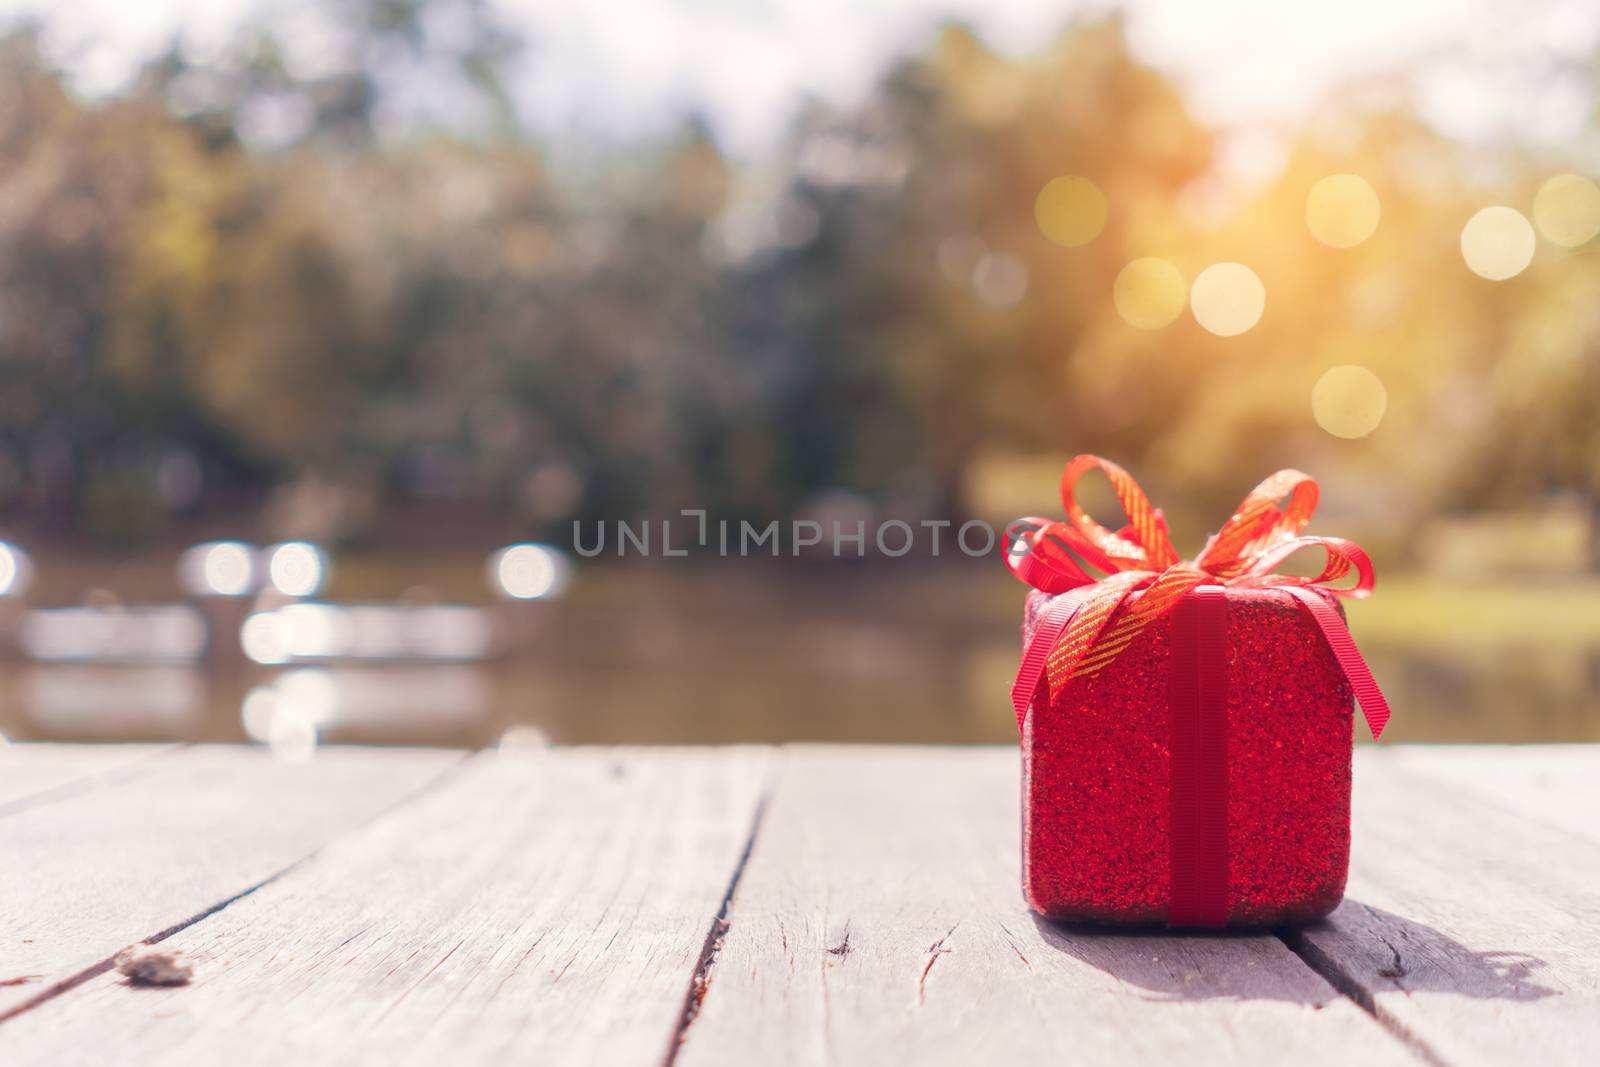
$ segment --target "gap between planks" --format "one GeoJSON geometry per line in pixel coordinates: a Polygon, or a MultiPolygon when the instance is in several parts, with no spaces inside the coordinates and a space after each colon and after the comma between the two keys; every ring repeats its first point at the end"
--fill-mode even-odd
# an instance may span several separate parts
{"type": "Polygon", "coordinates": [[[710,987],[711,974],[731,926],[729,917],[740,882],[747,867],[764,819],[773,788],[781,773],[782,749],[773,757],[753,814],[751,824],[717,911],[711,921],[701,953],[690,979],[682,1011],[670,1041],[662,1067],[673,1067],[710,987]]]}
{"type": "MultiPolygon", "coordinates": [[[[1600,768],[1593,745],[1401,745],[1392,749],[1358,749],[1357,808],[1354,812],[1358,846],[1362,837],[1363,776],[1405,782],[1407,789],[1450,793],[1539,832],[1594,841],[1595,827],[1586,814],[1600,795],[1595,769],[1600,768]]],[[[1331,926],[1314,926],[1274,931],[1293,953],[1428,1063],[1443,1067],[1459,1059],[1428,1039],[1432,1013],[1411,1020],[1383,997],[1392,991],[1365,979],[1356,962],[1322,943],[1331,926]]],[[[1372,932],[1393,959],[1375,973],[1402,991],[1400,981],[1415,965],[1416,945],[1407,944],[1405,956],[1383,931],[1372,932]]],[[[1381,914],[1358,899],[1349,899],[1327,922],[1337,926],[1345,909],[1362,909],[1381,924],[1381,914]]]]}
{"type": "MultiPolygon", "coordinates": [[[[110,971],[114,965],[114,957],[107,957],[46,987],[31,997],[0,1012],[0,1025],[52,1000],[110,971]]],[[[155,934],[142,939],[139,944],[154,945],[215,914],[269,884],[316,854],[312,853],[237,893],[155,934]]]]}
{"type": "MultiPolygon", "coordinates": [[[[1381,1009],[1371,991],[1363,987],[1357,977],[1332,957],[1305,938],[1302,931],[1294,929],[1273,930],[1279,940],[1312,971],[1319,975],[1343,996],[1365,1011],[1380,1026],[1424,1061],[1434,1067],[1451,1067],[1448,1061],[1424,1039],[1391,1014],[1381,1009]]],[[[1399,962],[1399,953],[1391,946],[1390,950],[1395,953],[1397,966],[1399,962]]]]}
{"type": "MultiPolygon", "coordinates": [[[[105,784],[122,784],[143,776],[158,759],[198,747],[183,744],[159,747],[126,763],[86,774],[40,792],[21,797],[0,808],[0,816],[59,800],[70,799],[105,784]]],[[[309,862],[340,838],[334,837],[320,844],[295,860],[241,890],[134,943],[153,946],[222,911],[309,862]]],[[[115,966],[115,953],[90,964],[46,986],[32,996],[0,1010],[0,1025],[31,1011],[109,972],[115,966]]],[[[371,816],[344,829],[340,836],[356,833],[414,802],[459,775],[475,753],[463,752],[460,758],[371,816]]]]}
{"type": "MultiPolygon", "coordinates": [[[[685,1043],[703,1021],[701,1011],[720,964],[733,966],[722,952],[731,930],[741,922],[736,914],[741,886],[748,890],[746,873],[765,831],[769,830],[769,806],[776,792],[793,785],[787,748],[771,761],[738,852],[696,960],[691,967],[681,1009],[664,1058],[664,1067],[675,1067],[685,1043]]],[[[1329,954],[1304,931],[1280,931],[1276,936],[1304,967],[1329,984],[1342,999],[1350,1001],[1412,1055],[1436,1066],[1449,1061],[1403,1020],[1388,1012],[1347,961],[1329,954]]],[[[265,879],[146,940],[146,944],[158,942],[239,901],[305,863],[328,846],[328,841],[265,879]]],[[[459,760],[369,818],[362,826],[395,812],[460,773],[471,760],[459,760]]],[[[106,972],[110,960],[103,960],[0,1016],[7,1019],[106,972]]],[[[920,971],[925,984],[931,972],[944,973],[933,965],[950,950],[941,951],[942,939],[929,947],[927,961],[920,971]]],[[[841,938],[827,939],[828,951],[841,957],[855,951],[846,928],[841,938]]],[[[1484,796],[1482,802],[1509,815],[1525,814],[1506,810],[1506,805],[1484,796]]],[[[1026,965],[1028,959],[1013,945],[1013,949],[1026,965]]],[[[848,754],[848,749],[831,749],[834,754],[848,754]]],[[[831,751],[825,748],[811,751],[813,755],[831,751]]],[[[707,905],[718,898],[708,895],[707,905]]]]}
{"type": "Polygon", "coordinates": [[[1468,751],[1403,747],[1358,753],[1354,813],[1355,839],[1349,900],[1324,923],[1304,928],[1296,936],[1362,988],[1383,1021],[1418,1036],[1442,1061],[1480,1067],[1516,1060],[1589,1063],[1600,1029],[1595,1010],[1600,983],[1593,873],[1600,869],[1600,838],[1578,813],[1593,810],[1600,748],[1556,750],[1548,760],[1542,750],[1487,748],[1468,751]]]}
{"type": "Polygon", "coordinates": [[[127,997],[107,973],[13,1024],[30,1063],[54,1063],[92,1031],[102,1043],[136,1041],[162,1049],[167,1062],[273,1062],[288,1040],[302,1062],[432,1062],[442,1053],[469,1063],[468,1045],[491,1063],[511,1049],[543,1048],[547,1058],[582,1064],[624,1041],[634,1063],[660,1065],[688,1002],[686,988],[706,951],[707,923],[730,897],[731,876],[755,839],[755,814],[770,779],[774,750],[564,750],[508,760],[488,752],[445,787],[389,816],[361,833],[344,835],[309,861],[169,940],[205,970],[191,989],[127,997]],[[290,1027],[275,1010],[255,1011],[293,987],[302,1023],[290,1027]],[[490,835],[462,854],[464,817],[490,835]],[[375,925],[382,927],[349,953],[338,952],[375,925]],[[561,1055],[576,1040],[589,1054],[561,1055]],[[579,842],[586,850],[574,856],[564,847],[579,842]]]}
{"type": "MultiPolygon", "coordinates": [[[[766,817],[777,795],[796,785],[796,776],[819,757],[830,764],[839,758],[852,759],[872,751],[872,746],[785,746],[780,752],[787,758],[775,762],[774,781],[769,785],[721,907],[709,930],[701,960],[691,981],[682,1019],[662,1067],[675,1067],[694,1041],[709,1042],[722,1049],[728,1036],[723,1019],[709,1023],[702,1017],[704,1008],[717,993],[718,966],[737,968],[731,978],[738,986],[743,976],[739,969],[746,946],[741,943],[739,952],[723,952],[730,941],[747,941],[751,935],[743,928],[744,918],[736,914],[741,904],[740,889],[764,831],[777,833],[766,817]],[[708,1024],[715,1034],[703,1033],[708,1024]]],[[[1288,936],[1272,931],[1262,931],[1266,942],[1280,945],[1285,958],[1311,982],[1321,982],[1332,1002],[1344,1002],[1354,1018],[1366,1019],[1374,1035],[1382,1033],[1397,1057],[1412,1062],[1421,1061],[1438,1067],[1444,1062],[1433,1052],[1401,1027],[1393,1026],[1359,998],[1350,996],[1347,988],[1293,946],[1288,936]]],[[[944,944],[961,924],[958,918],[954,927],[927,947],[927,960],[922,962],[916,996],[918,1004],[924,1003],[929,976],[943,956],[953,951],[944,944]]],[[[824,962],[841,962],[853,952],[849,918],[820,944],[831,959],[824,962]]],[[[823,1029],[830,1029],[827,988],[824,981],[821,1010],[823,1029]]],[[[1216,939],[1199,936],[1168,935],[1203,946],[1216,939]]],[[[1013,941],[1011,949],[1031,973],[1035,967],[1013,941]]],[[[684,1062],[706,1060],[706,1048],[699,1047],[684,1062]]],[[[795,962],[789,937],[783,937],[784,951],[790,955],[791,970],[795,962]]],[[[742,1003],[743,989],[736,988],[724,992],[742,1003]]],[[[726,1013],[727,1007],[711,1000],[714,1012],[726,1013]]],[[[756,901],[744,905],[760,908],[771,901],[756,901]]],[[[1221,943],[1229,943],[1236,939],[1223,936],[1221,943]]],[[[1125,935],[1124,931],[1112,931],[1109,936],[1125,935]]],[[[770,857],[759,858],[770,867],[770,857]]],[[[752,890],[760,897],[761,885],[752,890]]],[[[753,916],[760,927],[760,915],[753,916]]],[[[822,768],[810,765],[812,772],[822,768]]]]}
{"type": "Polygon", "coordinates": [[[191,747],[184,743],[169,744],[90,746],[28,742],[0,747],[0,769],[12,771],[8,764],[20,758],[25,764],[25,769],[37,772],[40,758],[60,758],[63,766],[56,768],[45,767],[43,774],[17,788],[10,774],[0,797],[0,819],[43,805],[71,799],[108,785],[118,785],[148,774],[159,761],[191,747]],[[92,756],[84,757],[84,750],[91,752],[92,756]]]}

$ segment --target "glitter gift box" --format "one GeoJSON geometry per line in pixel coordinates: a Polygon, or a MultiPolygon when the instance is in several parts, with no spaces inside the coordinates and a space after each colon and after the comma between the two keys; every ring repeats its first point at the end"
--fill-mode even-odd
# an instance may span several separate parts
{"type": "Polygon", "coordinates": [[[1280,472],[1261,484],[1193,562],[1178,561],[1160,516],[1124,471],[1095,457],[1077,457],[1062,481],[1067,523],[1025,518],[1008,530],[1009,565],[1034,588],[1025,605],[1023,663],[1013,695],[1022,733],[1024,894],[1032,907],[1050,918],[1097,923],[1202,926],[1283,924],[1307,921],[1330,912],[1342,898],[1349,857],[1352,717],[1355,696],[1377,735],[1389,712],[1346,631],[1335,595],[1363,595],[1372,588],[1371,565],[1358,547],[1339,539],[1298,536],[1317,500],[1315,482],[1297,472],[1280,472]],[[1086,517],[1072,497],[1075,480],[1094,466],[1108,473],[1131,521],[1113,534],[1086,517]],[[1328,565],[1316,579],[1277,575],[1273,569],[1295,551],[1313,546],[1327,550],[1328,565]],[[1359,581],[1347,590],[1329,584],[1353,570],[1359,581]]]}

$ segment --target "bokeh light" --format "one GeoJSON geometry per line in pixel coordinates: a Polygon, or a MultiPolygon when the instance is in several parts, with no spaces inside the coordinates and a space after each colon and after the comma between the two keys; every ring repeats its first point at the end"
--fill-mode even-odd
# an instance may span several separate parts
{"type": "Polygon", "coordinates": [[[1306,198],[1305,216],[1309,230],[1318,241],[1333,248],[1348,248],[1360,244],[1375,232],[1380,218],[1380,203],[1376,192],[1366,180],[1354,174],[1338,174],[1323,178],[1312,187],[1306,198]]]}
{"type": "Polygon", "coordinates": [[[273,688],[268,685],[259,685],[252,688],[246,695],[241,704],[241,724],[246,736],[253,740],[264,743],[269,740],[272,721],[276,713],[277,698],[273,688]]]}
{"type": "Polygon", "coordinates": [[[0,596],[20,596],[25,592],[31,580],[32,566],[30,558],[20,547],[0,541],[0,596]]]}
{"type": "Polygon", "coordinates": [[[570,576],[570,565],[562,553],[546,545],[527,543],[508,546],[493,554],[489,563],[490,585],[500,594],[511,599],[524,600],[542,599],[556,595],[563,591],[570,576]]]}
{"type": "Polygon", "coordinates": [[[345,655],[351,650],[353,626],[349,611],[326,603],[292,603],[274,610],[254,613],[244,620],[240,633],[241,646],[247,657],[258,664],[271,665],[306,659],[337,658],[345,655]]]}
{"type": "Polygon", "coordinates": [[[1378,376],[1365,367],[1357,365],[1341,365],[1330,369],[1321,376],[1313,387],[1311,400],[1313,416],[1319,426],[1333,436],[1348,439],[1356,439],[1366,436],[1376,429],[1385,414],[1387,403],[1387,391],[1378,376]]]}
{"type": "Polygon", "coordinates": [[[289,655],[276,614],[271,611],[249,615],[241,625],[240,636],[241,647],[247,657],[254,662],[263,665],[274,665],[288,662],[289,655]]]}
{"type": "Polygon", "coordinates": [[[78,606],[29,610],[22,617],[16,636],[18,646],[28,657],[45,662],[110,663],[194,663],[204,651],[210,634],[202,613],[187,604],[126,605],[112,598],[103,599],[90,593],[91,602],[78,606]]]}
{"type": "Polygon", "coordinates": [[[968,283],[978,261],[988,250],[982,239],[972,234],[959,234],[942,239],[936,249],[936,259],[941,273],[946,280],[953,283],[968,283]]]}
{"type": "Polygon", "coordinates": [[[1169,325],[1181,315],[1187,300],[1186,283],[1176,267],[1163,259],[1148,257],[1132,260],[1119,273],[1113,285],[1114,304],[1118,313],[1128,324],[1141,329],[1156,329],[1169,325]]]}
{"type": "Polygon", "coordinates": [[[273,684],[280,712],[285,705],[291,707],[320,726],[333,723],[338,717],[340,694],[333,675],[326,668],[302,668],[282,673],[273,684]]]}
{"type": "Polygon", "coordinates": [[[255,552],[252,546],[238,541],[219,541],[196,545],[184,553],[179,562],[179,578],[185,589],[193,596],[245,596],[254,589],[256,580],[255,552]]]}
{"type": "Polygon", "coordinates": [[[266,742],[275,757],[290,763],[303,763],[309,761],[316,753],[319,741],[318,725],[311,716],[292,704],[285,704],[282,700],[271,718],[266,742]]]}
{"type": "Polygon", "coordinates": [[[514,724],[503,732],[498,742],[497,749],[502,754],[521,754],[542,752],[548,749],[551,743],[548,734],[538,727],[530,724],[514,724]]]}
{"type": "Polygon", "coordinates": [[[10,595],[12,591],[19,568],[16,563],[16,556],[9,545],[0,544],[0,595],[10,595]]]}
{"type": "Polygon", "coordinates": [[[977,262],[972,273],[971,284],[976,295],[984,303],[992,307],[1003,309],[1013,307],[1021,301],[1027,292],[1029,275],[1026,267],[1016,255],[1001,252],[983,255],[977,262]]]}
{"type": "Polygon", "coordinates": [[[1549,178],[1539,189],[1533,202],[1533,220],[1540,234],[1553,243],[1565,247],[1575,247],[1586,243],[1600,233],[1600,186],[1579,174],[1568,173],[1549,178]]]}
{"type": "Polygon", "coordinates": [[[1195,278],[1190,294],[1190,301],[1195,318],[1203,328],[1216,335],[1227,337],[1244,333],[1257,324],[1264,311],[1266,293],[1261,280],[1249,267],[1239,263],[1225,262],[1210,265],[1195,278]]]}
{"type": "Polygon", "coordinates": [[[1492,206],[1480,210],[1463,227],[1460,241],[1462,254],[1469,269],[1488,280],[1506,280],[1522,272],[1530,263],[1535,250],[1536,238],[1532,225],[1522,214],[1507,206],[1492,206]]]}
{"type": "MultiPolygon", "coordinates": [[[[428,604],[411,605],[379,603],[350,604],[298,601],[248,615],[240,628],[240,643],[247,658],[261,665],[278,665],[297,662],[351,660],[371,662],[458,662],[482,660],[492,653],[496,637],[490,616],[481,608],[465,605],[428,604]]],[[[565,582],[566,567],[558,566],[550,596],[565,582]]]]}
{"type": "Polygon", "coordinates": [[[1035,218],[1041,233],[1051,242],[1064,247],[1077,247],[1092,241],[1103,229],[1107,216],[1107,199],[1094,182],[1082,176],[1070,175],[1055,178],[1046,184],[1035,199],[1035,218]]]}
{"type": "Polygon", "coordinates": [[[270,582],[277,591],[287,597],[298,598],[311,596],[320,590],[326,578],[327,567],[324,555],[318,547],[306,542],[285,542],[269,549],[267,571],[270,582]]]}

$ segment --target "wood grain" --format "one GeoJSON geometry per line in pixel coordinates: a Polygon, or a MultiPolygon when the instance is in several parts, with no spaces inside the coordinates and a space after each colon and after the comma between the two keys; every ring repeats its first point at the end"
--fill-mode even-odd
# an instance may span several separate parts
{"type": "Polygon", "coordinates": [[[1398,746],[1388,750],[1382,765],[1396,767],[1445,782],[1529,819],[1560,827],[1600,842],[1600,744],[1502,746],[1498,745],[1398,746]]]}
{"type": "Polygon", "coordinates": [[[1018,887],[1018,766],[1015,751],[878,749],[791,750],[730,912],[730,926],[713,964],[701,1010],[688,1029],[678,1062],[687,1067],[733,1062],[970,1064],[984,1062],[1183,1063],[1415,1063],[1414,1054],[1269,935],[1108,934],[1038,923],[1023,904],[1018,887]]]}
{"type": "Polygon", "coordinates": [[[749,839],[771,756],[766,750],[667,750],[649,752],[565,750],[541,754],[482,754],[439,787],[163,944],[183,950],[197,972],[192,986],[168,990],[134,990],[107,974],[0,1026],[11,1065],[61,1063],[86,1048],[156,1050],[163,1066],[229,1064],[575,1063],[658,1064],[670,1049],[709,929],[749,839]]]}
{"type": "Polygon", "coordinates": [[[1504,800],[1518,791],[1506,786],[1528,772],[1513,759],[1503,775],[1488,752],[1470,754],[1461,771],[1439,771],[1456,758],[1453,753],[1366,751],[1358,758],[1352,875],[1346,902],[1325,925],[1304,932],[1300,946],[1314,965],[1369,1002],[1378,1016],[1449,1064],[1593,1063],[1600,1039],[1600,840],[1562,825],[1568,818],[1552,808],[1539,812],[1529,794],[1511,805],[1504,800]],[[1468,772],[1479,782],[1471,788],[1450,780],[1468,772]],[[1432,761],[1435,774],[1405,766],[1432,761]]]}
{"type": "Polygon", "coordinates": [[[185,922],[294,864],[334,837],[373,818],[461,759],[460,754],[425,750],[325,750],[303,765],[283,763],[262,748],[202,746],[151,757],[137,775],[107,776],[100,787],[15,811],[0,820],[0,854],[5,860],[5,877],[0,879],[0,1017],[101,964],[122,947],[185,922]]]}
{"type": "Polygon", "coordinates": [[[1354,863],[1348,902],[1328,921],[1294,936],[1117,934],[1035,922],[1017,893],[1017,758],[1012,750],[804,748],[787,751],[753,845],[749,842],[774,761],[768,750],[558,750],[482,755],[325,750],[308,766],[286,765],[253,748],[149,752],[25,745],[1,753],[0,846],[0,1012],[0,1060],[8,1067],[81,1061],[88,1055],[165,1064],[664,1063],[671,1067],[738,1062],[1077,1062],[1587,1064],[1600,1041],[1600,844],[1594,825],[1600,748],[1362,748],[1357,759],[1354,863]],[[184,951],[197,970],[190,987],[138,990],[95,968],[120,946],[180,926],[162,945],[184,951]],[[713,916],[726,903],[729,926],[707,942],[713,916]]]}
{"type": "Polygon", "coordinates": [[[32,805],[89,791],[131,773],[148,759],[161,753],[172,751],[172,746],[131,744],[91,745],[34,743],[0,744],[0,817],[32,805]]]}

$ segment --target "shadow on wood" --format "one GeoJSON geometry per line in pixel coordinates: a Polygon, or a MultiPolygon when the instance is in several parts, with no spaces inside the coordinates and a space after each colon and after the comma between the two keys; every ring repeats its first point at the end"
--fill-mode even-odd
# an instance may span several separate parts
{"type": "Polygon", "coordinates": [[[1370,1009],[1374,993],[1390,990],[1463,993],[1473,998],[1530,1001],[1556,995],[1557,991],[1534,981],[1533,974],[1547,965],[1543,959],[1524,952],[1472,949],[1435,928],[1356,901],[1346,900],[1330,918],[1310,925],[1307,930],[1338,938],[1339,952],[1329,953],[1294,929],[1269,932],[1245,930],[1175,931],[1157,927],[1112,928],[1054,922],[1035,915],[1034,921],[1045,943],[1124,982],[1156,994],[1158,999],[1187,1000],[1218,998],[1283,1000],[1320,1006],[1329,998],[1315,985],[1288,984],[1249,965],[1250,947],[1264,939],[1280,939],[1336,989],[1370,1009]],[[1239,967],[1227,966],[1234,956],[1239,967]]]}
{"type": "Polygon", "coordinates": [[[1289,946],[1340,990],[1370,1009],[1375,994],[1388,991],[1449,993],[1476,999],[1531,1001],[1558,995],[1558,991],[1533,980],[1534,973],[1548,966],[1546,960],[1528,953],[1495,949],[1474,949],[1433,927],[1349,898],[1330,916],[1301,930],[1284,931],[1281,935],[1289,946]]]}
{"type": "Polygon", "coordinates": [[[1175,931],[1160,927],[1109,927],[1055,922],[1037,915],[1032,918],[1045,944],[1124,983],[1153,994],[1147,999],[1161,1001],[1190,1001],[1220,999],[1284,1001],[1319,1008],[1338,997],[1335,991],[1305,968],[1261,966],[1277,952],[1293,965],[1293,958],[1277,936],[1262,930],[1175,931]]]}

